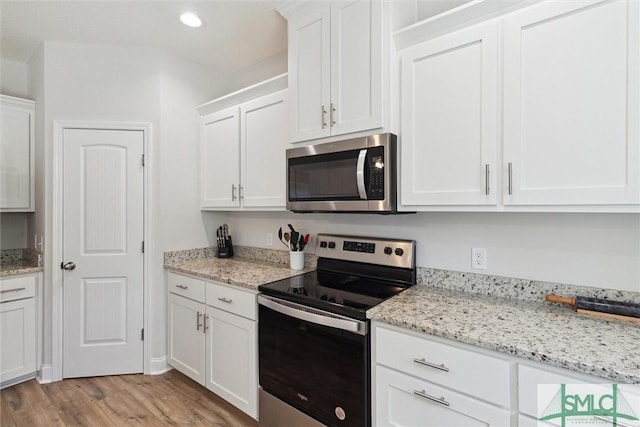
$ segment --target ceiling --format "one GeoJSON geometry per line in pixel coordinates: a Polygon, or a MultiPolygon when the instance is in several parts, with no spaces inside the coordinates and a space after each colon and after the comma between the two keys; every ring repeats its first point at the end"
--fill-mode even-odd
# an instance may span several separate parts
{"type": "Polygon", "coordinates": [[[131,0],[69,1],[47,0],[34,1],[24,0],[14,1],[0,0],[0,53],[3,58],[26,63],[43,41],[75,42],[157,48],[165,49],[172,53],[203,64],[222,74],[233,73],[286,50],[287,46],[287,21],[275,11],[275,2],[271,0],[216,0],[182,1],[131,0]],[[186,11],[194,11],[202,18],[204,25],[197,29],[186,27],[179,20],[179,15],[186,11]]]}

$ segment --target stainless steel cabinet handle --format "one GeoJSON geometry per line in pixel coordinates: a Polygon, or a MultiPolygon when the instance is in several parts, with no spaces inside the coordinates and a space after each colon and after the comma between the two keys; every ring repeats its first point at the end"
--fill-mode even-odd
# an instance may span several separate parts
{"type": "Polygon", "coordinates": [[[330,123],[332,128],[336,123],[334,119],[334,114],[336,110],[333,103],[331,103],[330,106],[330,123]]]}
{"type": "Polygon", "coordinates": [[[244,199],[244,188],[243,186],[239,186],[239,199],[244,199]]]}
{"type": "Polygon", "coordinates": [[[485,164],[485,194],[488,195],[490,194],[490,185],[489,185],[490,169],[489,164],[485,164]]]}
{"type": "Polygon", "coordinates": [[[508,194],[511,195],[512,195],[513,190],[512,181],[513,172],[512,174],[512,164],[510,161],[508,164],[508,194]]]}
{"type": "Polygon", "coordinates": [[[422,365],[430,367],[447,372],[449,372],[449,368],[442,364],[439,365],[431,362],[426,361],[423,357],[422,359],[413,359],[414,362],[422,365]]]}
{"type": "Polygon", "coordinates": [[[205,315],[204,316],[203,333],[207,334],[206,333],[208,329],[208,322],[209,316],[205,315]]]}
{"type": "Polygon", "coordinates": [[[176,286],[176,287],[181,289],[186,290],[188,289],[188,286],[179,284],[177,285],[176,286]]]}
{"type": "Polygon", "coordinates": [[[437,398],[426,393],[425,390],[414,390],[413,393],[418,396],[422,397],[445,406],[450,406],[450,403],[446,401],[444,397],[437,398]]]}
{"type": "Polygon", "coordinates": [[[232,201],[235,201],[236,199],[236,187],[233,183],[232,185],[232,201]]]}
{"type": "Polygon", "coordinates": [[[197,330],[201,330],[200,329],[202,326],[201,322],[200,324],[200,319],[203,314],[198,311],[197,314],[197,330]]]}
{"type": "Polygon", "coordinates": [[[22,291],[26,289],[27,288],[23,287],[21,288],[9,289],[0,291],[0,294],[2,294],[10,292],[15,292],[22,291]]]}
{"type": "Polygon", "coordinates": [[[223,302],[226,303],[232,303],[233,301],[232,299],[228,299],[223,297],[219,297],[218,300],[223,302]]]}
{"type": "Polygon", "coordinates": [[[76,264],[73,262],[66,262],[68,263],[63,263],[61,264],[61,268],[68,271],[74,270],[76,268],[76,264]]]}
{"type": "Polygon", "coordinates": [[[327,123],[325,121],[325,116],[327,111],[326,110],[324,105],[322,105],[321,108],[321,117],[322,129],[324,129],[327,125],[327,123]]]}

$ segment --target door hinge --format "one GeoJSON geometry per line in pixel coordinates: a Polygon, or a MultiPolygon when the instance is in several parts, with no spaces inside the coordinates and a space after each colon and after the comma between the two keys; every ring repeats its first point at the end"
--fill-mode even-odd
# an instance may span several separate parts
{"type": "Polygon", "coordinates": [[[146,242],[142,241],[141,246],[141,252],[144,253],[145,251],[145,243],[146,242]]]}
{"type": "Polygon", "coordinates": [[[142,154],[141,159],[141,164],[144,168],[145,164],[145,156],[146,155],[142,154]]]}
{"type": "Polygon", "coordinates": [[[144,341],[144,328],[142,328],[141,331],[141,340],[144,341]]]}

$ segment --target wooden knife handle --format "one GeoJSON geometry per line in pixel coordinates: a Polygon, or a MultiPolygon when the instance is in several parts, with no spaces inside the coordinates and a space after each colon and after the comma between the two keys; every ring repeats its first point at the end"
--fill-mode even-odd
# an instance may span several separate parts
{"type": "Polygon", "coordinates": [[[545,298],[547,301],[551,302],[567,304],[575,307],[576,305],[576,298],[566,297],[559,296],[554,294],[547,294],[545,298]]]}

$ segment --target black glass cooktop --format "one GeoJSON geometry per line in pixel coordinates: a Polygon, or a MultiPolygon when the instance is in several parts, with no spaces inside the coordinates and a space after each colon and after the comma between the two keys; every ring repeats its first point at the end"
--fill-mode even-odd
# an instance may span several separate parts
{"type": "Polygon", "coordinates": [[[334,272],[316,270],[308,273],[259,286],[259,291],[265,294],[354,318],[365,320],[367,310],[407,288],[410,284],[399,284],[374,278],[334,272]]]}

